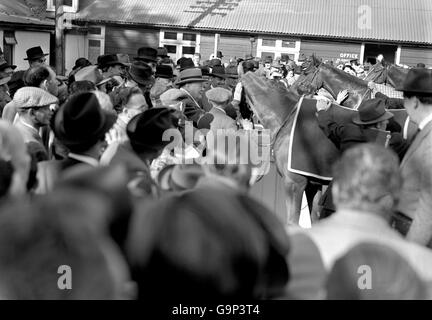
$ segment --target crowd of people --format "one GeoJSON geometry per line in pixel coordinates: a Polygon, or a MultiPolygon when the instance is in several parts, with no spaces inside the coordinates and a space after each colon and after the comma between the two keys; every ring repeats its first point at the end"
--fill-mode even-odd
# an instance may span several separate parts
{"type": "MultiPolygon", "coordinates": [[[[424,68],[411,69],[403,87],[405,108],[420,131],[410,144],[395,129],[388,148],[372,143],[367,132],[372,129],[388,129],[393,117],[381,99],[365,100],[352,123],[335,123],[327,113],[329,104],[321,99],[317,105],[317,120],[324,133],[344,153],[334,167],[334,178],[323,201],[322,221],[307,230],[296,226],[285,226],[273,212],[249,194],[256,166],[248,161],[240,148],[243,143],[250,144],[248,132],[262,129],[249,106],[241,78],[250,71],[290,88],[298,79],[307,56],[301,54],[299,62],[257,58],[250,55],[224,63],[222,51],[203,62],[199,53],[173,61],[165,48],[141,47],[134,58],[122,53],[101,55],[95,65],[83,57],[79,59],[67,77],[58,76],[46,62],[47,54],[39,46],[27,50],[28,70],[18,70],[0,56],[0,273],[0,299],[163,299],[173,300],[242,298],[253,299],[432,299],[432,189],[432,72],[424,68]],[[239,141],[231,148],[209,148],[208,132],[225,137],[238,133],[239,141]],[[61,265],[72,269],[72,289],[58,286],[61,265]],[[166,132],[179,133],[181,150],[172,147],[166,132]],[[361,274],[360,266],[368,266],[371,274],[361,274]],[[359,286],[359,276],[366,277],[365,286],[359,286]],[[209,162],[187,161],[205,157],[209,162]]],[[[359,66],[349,64],[340,69],[367,79],[359,66]]]]}

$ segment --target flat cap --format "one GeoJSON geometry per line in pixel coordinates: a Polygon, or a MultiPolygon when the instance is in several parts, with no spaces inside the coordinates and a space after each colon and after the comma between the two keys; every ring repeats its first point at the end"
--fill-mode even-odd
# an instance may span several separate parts
{"type": "Polygon", "coordinates": [[[19,109],[37,108],[53,104],[58,103],[58,99],[46,91],[36,87],[23,87],[18,90],[15,94],[13,99],[17,104],[19,109]]]}
{"type": "Polygon", "coordinates": [[[228,90],[224,88],[218,87],[211,89],[206,92],[206,95],[209,101],[212,101],[216,103],[222,104],[227,102],[231,99],[232,95],[232,93],[228,90]]]}

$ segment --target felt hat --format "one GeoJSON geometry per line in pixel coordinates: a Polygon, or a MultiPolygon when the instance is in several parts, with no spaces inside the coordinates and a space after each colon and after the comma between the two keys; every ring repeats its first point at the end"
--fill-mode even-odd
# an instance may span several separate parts
{"type": "Polygon", "coordinates": [[[188,69],[182,70],[179,75],[178,80],[176,83],[177,86],[183,85],[187,83],[198,82],[203,82],[207,81],[207,80],[203,78],[201,69],[197,68],[190,68],[188,69]]]}
{"type": "Polygon", "coordinates": [[[380,99],[369,99],[371,100],[366,100],[362,102],[358,109],[358,113],[354,116],[352,121],[356,124],[363,125],[369,125],[379,123],[379,122],[391,119],[395,115],[385,110],[385,104],[384,100],[380,99]]]}
{"type": "Polygon", "coordinates": [[[220,65],[219,65],[212,67],[211,71],[209,75],[212,76],[224,79],[227,78],[224,67],[220,65]]]}
{"type": "Polygon", "coordinates": [[[229,78],[234,78],[234,79],[238,78],[238,71],[237,66],[232,65],[225,68],[226,77],[227,76],[229,78]]]}
{"type": "Polygon", "coordinates": [[[114,124],[117,118],[115,114],[109,111],[103,110],[96,95],[92,92],[81,92],[71,96],[67,102],[62,106],[58,110],[51,120],[51,127],[55,135],[66,147],[79,146],[85,145],[90,147],[105,136],[114,124]]]}
{"type": "Polygon", "coordinates": [[[158,47],[157,50],[157,57],[163,57],[161,58],[169,57],[167,48],[163,47],[158,47]]]}
{"type": "Polygon", "coordinates": [[[158,52],[156,49],[148,47],[142,47],[138,49],[138,53],[137,51],[138,56],[133,59],[135,60],[142,60],[146,61],[157,62],[157,58],[158,52]]]}
{"type": "Polygon", "coordinates": [[[91,64],[91,62],[85,58],[81,58],[77,59],[73,68],[71,69],[74,70],[88,66],[92,65],[91,64]]]}
{"type": "Polygon", "coordinates": [[[48,55],[49,55],[48,53],[44,53],[41,47],[39,46],[30,48],[26,51],[27,58],[24,58],[24,60],[36,60],[48,55]]]}
{"type": "Polygon", "coordinates": [[[0,58],[0,72],[7,68],[12,68],[10,69],[15,70],[17,66],[16,65],[12,65],[7,62],[4,58],[0,58]]]}
{"type": "Polygon", "coordinates": [[[190,58],[183,57],[179,59],[178,63],[180,67],[180,71],[182,71],[186,69],[192,68],[196,68],[196,67],[192,59],[190,58]]]}
{"type": "Polygon", "coordinates": [[[426,95],[432,95],[432,70],[423,68],[412,68],[408,73],[403,84],[395,89],[399,91],[421,94],[426,95]]]}
{"type": "Polygon", "coordinates": [[[214,68],[212,67],[218,66],[222,66],[221,60],[217,59],[213,59],[209,61],[209,67],[214,68]]]}
{"type": "Polygon", "coordinates": [[[217,51],[216,57],[219,58],[223,58],[224,57],[221,51],[217,51]]]}
{"type": "Polygon", "coordinates": [[[135,61],[131,66],[129,73],[132,79],[133,80],[139,84],[145,86],[149,84],[153,83],[152,70],[152,68],[146,63],[142,61],[135,61]]]}
{"type": "Polygon", "coordinates": [[[136,152],[161,150],[171,141],[163,141],[162,137],[165,131],[169,129],[173,129],[178,127],[178,121],[179,119],[175,109],[162,107],[160,108],[151,108],[136,116],[130,120],[126,128],[126,132],[132,146],[136,152]]]}
{"type": "Polygon", "coordinates": [[[172,67],[171,67],[167,65],[158,65],[156,68],[156,72],[155,77],[157,78],[161,78],[172,79],[174,76],[172,67]]]}

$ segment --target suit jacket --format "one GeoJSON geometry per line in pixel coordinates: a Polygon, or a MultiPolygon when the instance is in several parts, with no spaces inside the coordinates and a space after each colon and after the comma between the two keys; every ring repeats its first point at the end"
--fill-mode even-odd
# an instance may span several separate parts
{"type": "Polygon", "coordinates": [[[49,159],[47,150],[40,135],[39,134],[37,129],[33,128],[33,129],[25,125],[21,121],[17,121],[14,126],[18,129],[22,136],[27,146],[29,152],[38,162],[45,161],[49,159]]]}
{"type": "Polygon", "coordinates": [[[407,151],[400,167],[403,183],[398,209],[402,213],[413,219],[413,221],[407,235],[407,239],[411,240],[424,245],[427,245],[432,248],[432,121],[424,127],[424,129],[420,131],[407,151]]]}
{"type": "Polygon", "coordinates": [[[211,122],[210,127],[211,130],[226,129],[232,129],[237,130],[237,127],[236,122],[223,111],[214,107],[208,112],[214,116],[214,120],[211,122]]]}
{"type": "Polygon", "coordinates": [[[321,254],[326,270],[330,271],[335,261],[346,253],[353,247],[361,243],[366,242],[378,243],[388,246],[393,249],[406,259],[417,272],[421,278],[428,281],[432,280],[432,251],[415,243],[406,240],[396,231],[392,229],[389,223],[377,215],[366,212],[358,212],[346,210],[340,210],[330,217],[314,225],[313,229],[303,229],[299,228],[291,230],[292,234],[296,232],[303,232],[310,236],[317,246],[321,254]]]}

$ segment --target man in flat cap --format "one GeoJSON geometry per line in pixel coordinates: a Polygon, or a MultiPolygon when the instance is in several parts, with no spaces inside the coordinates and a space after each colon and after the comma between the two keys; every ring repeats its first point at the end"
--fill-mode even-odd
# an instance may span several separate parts
{"type": "Polygon", "coordinates": [[[15,125],[21,133],[30,152],[36,157],[37,161],[41,161],[48,160],[48,151],[43,142],[43,140],[39,133],[40,129],[49,125],[52,114],[51,105],[55,104],[58,102],[57,98],[41,88],[31,87],[23,87],[17,91],[14,97],[14,101],[16,104],[19,117],[15,125]]]}
{"type": "Polygon", "coordinates": [[[209,90],[205,93],[208,100],[212,107],[209,113],[213,115],[214,118],[210,125],[210,130],[226,129],[230,129],[237,130],[237,126],[235,121],[227,115],[226,110],[227,105],[232,100],[232,94],[228,89],[217,87],[209,90]]]}
{"type": "Polygon", "coordinates": [[[403,181],[403,185],[398,207],[398,211],[401,213],[400,220],[396,220],[396,228],[402,233],[407,235],[407,239],[432,248],[432,70],[420,68],[415,68],[410,70],[402,86],[396,89],[404,92],[404,105],[409,116],[419,127],[419,131],[405,155],[400,168],[403,181]]]}

